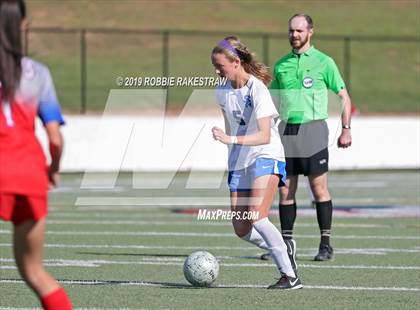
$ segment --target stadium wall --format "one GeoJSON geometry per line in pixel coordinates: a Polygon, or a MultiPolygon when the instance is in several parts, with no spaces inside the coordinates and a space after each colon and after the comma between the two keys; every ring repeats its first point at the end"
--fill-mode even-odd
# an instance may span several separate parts
{"type": "MultiPolygon", "coordinates": [[[[192,117],[174,118],[115,116],[104,118],[97,116],[67,116],[63,132],[65,144],[62,166],[62,172],[87,171],[128,171],[139,170],[148,171],[179,170],[221,170],[226,168],[227,151],[225,146],[213,140],[210,129],[214,126],[223,127],[223,119],[213,117],[192,117]]],[[[329,118],[328,123],[330,134],[330,170],[420,168],[420,119],[416,117],[358,117],[353,118],[352,126],[353,145],[347,149],[337,149],[336,142],[342,126],[338,117],[329,118]]],[[[37,123],[37,134],[46,150],[46,135],[37,123]]]]}

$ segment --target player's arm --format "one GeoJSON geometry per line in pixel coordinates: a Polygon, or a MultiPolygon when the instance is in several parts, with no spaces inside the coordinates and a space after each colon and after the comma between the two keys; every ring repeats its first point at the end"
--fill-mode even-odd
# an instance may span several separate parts
{"type": "Polygon", "coordinates": [[[59,182],[59,177],[60,161],[62,153],[63,147],[63,139],[60,128],[60,124],[56,121],[52,121],[45,124],[45,128],[47,133],[49,144],[49,150],[51,158],[51,161],[48,172],[49,180],[52,186],[57,186],[59,182]]]}
{"type": "Polygon", "coordinates": [[[351,119],[351,100],[349,95],[345,87],[345,84],[333,59],[329,58],[326,63],[327,67],[325,74],[325,80],[327,87],[335,92],[341,99],[343,106],[343,111],[341,116],[342,126],[342,131],[340,136],[337,141],[338,147],[342,148],[346,148],[350,146],[352,142],[351,131],[350,127],[351,119]]]}
{"type": "Polygon", "coordinates": [[[338,139],[337,143],[338,147],[342,148],[346,148],[350,146],[351,146],[352,141],[351,132],[351,100],[349,95],[346,89],[341,89],[338,93],[341,99],[343,106],[343,111],[341,117],[342,127],[342,131],[340,136],[338,139]]]}
{"type": "MultiPolygon", "coordinates": [[[[223,135],[227,137],[230,136],[230,131],[231,133],[229,122],[224,110],[222,110],[222,114],[224,119],[224,123],[225,131],[224,131],[220,128],[216,126],[215,125],[212,129],[213,138],[216,140],[220,140],[216,137],[222,136],[223,135]]],[[[224,143],[227,144],[232,144],[230,143],[224,143]]]]}
{"type": "Polygon", "coordinates": [[[237,144],[249,146],[253,146],[266,144],[270,143],[271,131],[270,133],[271,127],[271,122],[272,116],[262,117],[264,118],[257,119],[258,125],[258,132],[254,134],[241,136],[231,136],[227,134],[221,129],[217,127],[213,127],[212,131],[213,133],[213,138],[218,141],[220,141],[225,144],[237,144]]]}
{"type": "Polygon", "coordinates": [[[224,111],[222,111],[223,116],[224,120],[225,127],[225,131],[227,135],[230,135],[231,133],[229,122],[227,117],[224,111]]]}
{"type": "Polygon", "coordinates": [[[38,115],[43,123],[48,137],[49,145],[49,150],[51,157],[51,161],[48,173],[50,184],[53,186],[57,186],[59,181],[59,175],[60,161],[63,148],[63,138],[59,127],[65,123],[62,115],[61,110],[51,75],[47,67],[41,67],[40,69],[38,78],[42,81],[42,88],[40,92],[38,111],[38,115]]]}

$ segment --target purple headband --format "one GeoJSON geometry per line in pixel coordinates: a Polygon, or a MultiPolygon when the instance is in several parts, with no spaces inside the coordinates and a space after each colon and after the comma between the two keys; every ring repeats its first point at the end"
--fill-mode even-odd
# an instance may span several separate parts
{"type": "Polygon", "coordinates": [[[229,41],[224,39],[225,40],[221,40],[218,44],[218,46],[228,50],[233,53],[236,57],[239,57],[239,55],[236,49],[231,45],[229,41]]]}

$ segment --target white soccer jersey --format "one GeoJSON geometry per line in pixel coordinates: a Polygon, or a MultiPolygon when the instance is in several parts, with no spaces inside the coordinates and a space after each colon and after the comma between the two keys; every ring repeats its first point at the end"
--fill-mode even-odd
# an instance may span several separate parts
{"type": "Polygon", "coordinates": [[[241,136],[254,134],[258,132],[258,126],[257,119],[271,116],[271,136],[269,144],[255,146],[233,145],[229,146],[229,171],[240,170],[250,166],[254,163],[256,159],[262,157],[275,159],[281,161],[285,161],[284,150],[280,138],[278,130],[278,119],[279,115],[268,90],[262,81],[251,75],[245,86],[238,89],[234,89],[229,81],[224,85],[217,88],[216,96],[219,104],[228,122],[227,126],[230,130],[230,135],[235,136],[241,136]]]}

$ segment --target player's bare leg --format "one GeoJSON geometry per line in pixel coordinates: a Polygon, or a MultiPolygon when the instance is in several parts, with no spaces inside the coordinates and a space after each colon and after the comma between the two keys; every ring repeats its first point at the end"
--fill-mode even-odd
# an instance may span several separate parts
{"type": "Polygon", "coordinates": [[[287,176],[285,186],[280,187],[280,203],[283,204],[291,204],[295,202],[295,195],[297,190],[298,180],[298,175],[294,175],[290,176],[287,176]]]}
{"type": "Polygon", "coordinates": [[[37,294],[41,301],[44,308],[48,310],[53,309],[60,309],[65,310],[72,309],[71,303],[65,292],[60,286],[55,279],[48,274],[43,265],[42,260],[46,218],[36,221],[30,220],[14,227],[14,254],[17,267],[22,277],[31,289],[37,294]]]}
{"type": "Polygon", "coordinates": [[[324,173],[319,175],[312,175],[308,176],[309,183],[316,202],[322,202],[327,201],[332,199],[328,190],[328,183],[327,172],[324,173]]]}
{"type": "MultiPolygon", "coordinates": [[[[230,198],[231,202],[231,211],[240,212],[243,214],[243,212],[248,211],[248,204],[250,192],[244,191],[242,192],[231,192],[230,198]]],[[[236,235],[241,238],[248,234],[252,228],[252,224],[250,220],[246,220],[234,218],[232,220],[233,227],[236,235]]]]}
{"type": "Polygon", "coordinates": [[[27,221],[15,227],[14,232],[14,253],[17,267],[22,277],[38,296],[43,296],[59,288],[59,284],[48,274],[44,268],[42,263],[45,225],[45,219],[42,219],[36,222],[32,221],[27,221]]]}
{"type": "MultiPolygon", "coordinates": [[[[269,249],[265,242],[261,235],[252,227],[252,223],[249,219],[233,218],[232,221],[233,227],[236,235],[242,239],[253,244],[262,249],[267,250],[269,249]]],[[[246,192],[231,192],[231,211],[240,212],[240,214],[244,214],[243,212],[249,212],[249,200],[250,192],[248,191],[246,192]]]]}

